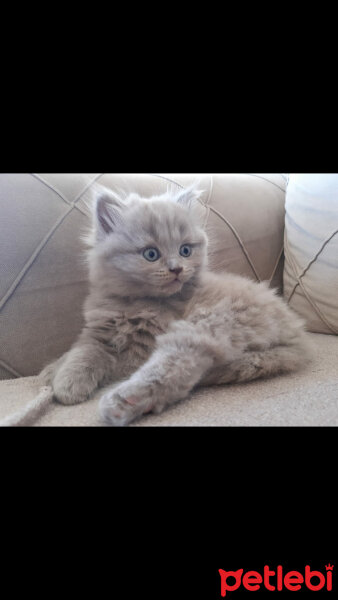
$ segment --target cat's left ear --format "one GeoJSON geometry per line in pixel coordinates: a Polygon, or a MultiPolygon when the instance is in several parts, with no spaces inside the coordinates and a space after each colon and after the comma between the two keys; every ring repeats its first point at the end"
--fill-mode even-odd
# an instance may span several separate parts
{"type": "Polygon", "coordinates": [[[94,218],[95,218],[96,240],[101,241],[108,235],[114,232],[118,227],[122,225],[122,213],[124,208],[124,204],[117,194],[108,189],[104,189],[97,194],[95,201],[94,218]]]}
{"type": "Polygon", "coordinates": [[[195,202],[199,200],[203,194],[204,190],[199,189],[197,186],[198,184],[194,183],[186,188],[182,188],[175,196],[175,201],[179,204],[189,209],[193,206],[195,202]]]}

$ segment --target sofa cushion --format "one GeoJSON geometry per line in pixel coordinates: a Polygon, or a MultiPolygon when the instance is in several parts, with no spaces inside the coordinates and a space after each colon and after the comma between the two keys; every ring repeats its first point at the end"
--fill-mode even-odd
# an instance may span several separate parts
{"type": "MultiPolygon", "coordinates": [[[[169,182],[176,186],[185,186],[196,179],[196,175],[170,174],[157,175],[127,174],[0,174],[0,360],[0,378],[36,375],[49,362],[63,354],[75,340],[83,326],[82,305],[88,289],[86,268],[81,237],[89,223],[89,215],[87,206],[99,184],[115,189],[126,188],[148,197],[165,191],[169,182]]],[[[280,288],[282,276],[282,249],[283,245],[285,180],[281,175],[266,174],[199,175],[201,189],[205,190],[202,197],[202,216],[210,238],[210,267],[218,271],[227,270],[254,278],[271,280],[271,284],[280,288]]]]}
{"type": "Polygon", "coordinates": [[[292,308],[305,318],[308,331],[321,333],[338,334],[338,174],[290,174],[286,197],[285,254],[284,281],[284,296],[292,308]]]}

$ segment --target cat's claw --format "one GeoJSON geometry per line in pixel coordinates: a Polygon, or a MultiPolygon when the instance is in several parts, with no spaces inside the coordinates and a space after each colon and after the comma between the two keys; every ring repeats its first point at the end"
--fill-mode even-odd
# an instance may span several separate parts
{"type": "Polygon", "coordinates": [[[109,390],[100,398],[99,408],[100,414],[105,423],[112,426],[123,426],[127,425],[137,417],[151,410],[150,402],[134,394],[129,395],[123,392],[118,387],[113,390],[109,390]]]}
{"type": "Polygon", "coordinates": [[[133,419],[133,415],[129,404],[117,394],[109,392],[103,395],[100,400],[99,409],[101,417],[106,424],[113,426],[125,426],[133,419]]]}

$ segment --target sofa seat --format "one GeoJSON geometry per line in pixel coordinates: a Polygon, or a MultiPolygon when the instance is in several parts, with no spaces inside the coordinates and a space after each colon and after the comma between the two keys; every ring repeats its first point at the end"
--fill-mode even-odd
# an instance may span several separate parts
{"type": "MultiPolygon", "coordinates": [[[[338,336],[315,333],[307,333],[315,349],[314,360],[300,372],[278,376],[268,380],[259,380],[249,383],[196,389],[189,398],[178,403],[159,415],[149,414],[131,424],[130,427],[175,426],[338,426],[338,336]]],[[[72,406],[65,406],[54,403],[34,422],[32,426],[102,426],[98,413],[98,394],[88,402],[72,406]]],[[[32,376],[0,381],[0,419],[14,412],[37,395],[39,388],[39,377],[32,376]]]]}

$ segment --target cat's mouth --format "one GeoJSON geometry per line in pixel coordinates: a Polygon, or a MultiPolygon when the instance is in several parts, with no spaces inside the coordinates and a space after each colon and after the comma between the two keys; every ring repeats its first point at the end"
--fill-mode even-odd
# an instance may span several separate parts
{"type": "Polygon", "coordinates": [[[178,286],[178,285],[182,286],[184,282],[177,276],[175,278],[168,282],[164,284],[164,287],[169,288],[173,287],[174,288],[178,286]]]}
{"type": "Polygon", "coordinates": [[[177,275],[170,283],[169,281],[169,285],[174,285],[172,284],[178,283],[182,284],[183,282],[177,275]]]}
{"type": "Polygon", "coordinates": [[[162,281],[161,284],[161,288],[163,289],[163,293],[168,294],[177,293],[175,292],[181,291],[180,290],[186,282],[187,278],[182,274],[175,274],[175,276],[171,279],[167,279],[166,281],[162,281]]]}
{"type": "Polygon", "coordinates": [[[184,281],[177,276],[173,278],[175,279],[170,279],[170,281],[163,282],[162,285],[165,287],[174,287],[178,285],[183,285],[184,281]]]}

